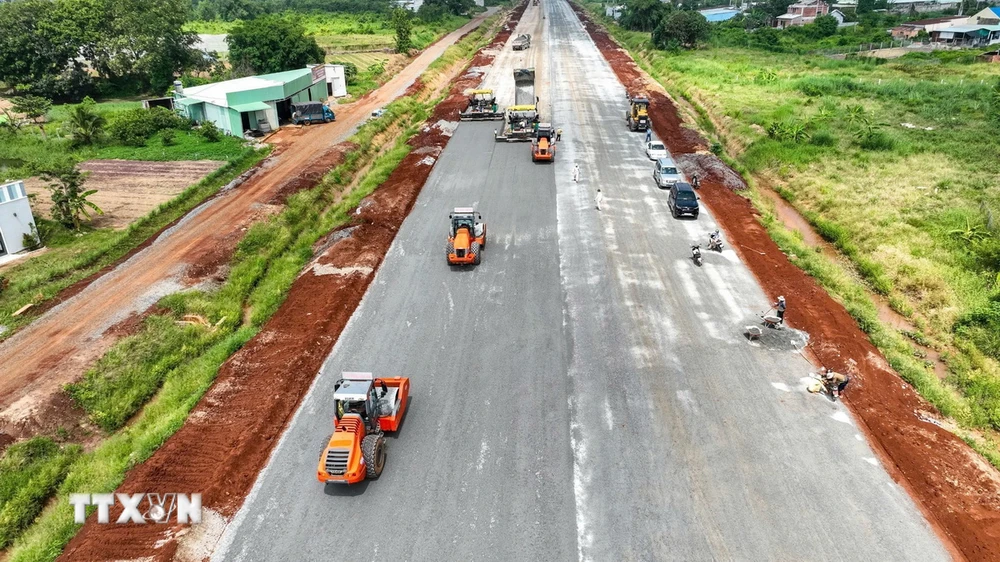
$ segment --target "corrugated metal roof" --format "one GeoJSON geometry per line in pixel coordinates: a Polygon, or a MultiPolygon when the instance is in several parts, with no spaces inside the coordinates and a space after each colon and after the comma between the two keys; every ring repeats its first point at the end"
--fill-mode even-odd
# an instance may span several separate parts
{"type": "Polygon", "coordinates": [[[740,11],[736,9],[726,8],[715,8],[711,9],[699,10],[699,13],[703,15],[709,22],[714,22],[725,21],[734,17],[740,13],[740,11]]]}
{"type": "Polygon", "coordinates": [[[984,30],[991,32],[996,31],[1000,31],[1000,25],[967,25],[963,26],[953,26],[939,30],[940,32],[963,33],[967,33],[975,31],[984,30]]]}
{"type": "Polygon", "coordinates": [[[259,89],[276,86],[280,86],[295,79],[311,74],[311,69],[305,68],[276,73],[241,78],[200,86],[185,88],[181,95],[187,98],[193,98],[224,107],[228,106],[227,93],[259,89]]]}

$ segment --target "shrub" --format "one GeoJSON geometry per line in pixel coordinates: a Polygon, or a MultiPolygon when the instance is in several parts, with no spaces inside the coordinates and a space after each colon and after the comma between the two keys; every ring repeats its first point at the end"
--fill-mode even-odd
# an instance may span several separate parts
{"type": "Polygon", "coordinates": [[[886,132],[879,130],[872,130],[861,133],[858,137],[858,146],[864,150],[875,151],[888,151],[896,147],[896,142],[894,138],[886,132]]]}
{"type": "Polygon", "coordinates": [[[108,134],[118,143],[129,146],[143,146],[148,139],[158,131],[174,128],[182,128],[186,126],[186,121],[164,107],[155,107],[148,110],[141,108],[136,108],[120,112],[112,117],[107,128],[108,134]]]}
{"type": "Polygon", "coordinates": [[[216,142],[220,140],[222,133],[221,129],[214,124],[216,123],[209,121],[204,121],[199,130],[199,134],[209,142],[216,142]]]}
{"type": "Polygon", "coordinates": [[[835,146],[837,142],[837,137],[827,130],[821,130],[812,134],[809,141],[811,145],[827,147],[835,146]]]}
{"type": "Polygon", "coordinates": [[[175,144],[176,131],[169,129],[165,130],[161,133],[161,141],[164,146],[170,146],[175,144]]]}

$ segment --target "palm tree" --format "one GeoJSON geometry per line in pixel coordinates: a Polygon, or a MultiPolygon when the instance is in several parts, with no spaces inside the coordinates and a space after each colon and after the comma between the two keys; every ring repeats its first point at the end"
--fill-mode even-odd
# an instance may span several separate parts
{"type": "Polygon", "coordinates": [[[81,145],[89,145],[100,138],[103,133],[103,128],[107,120],[91,108],[89,104],[81,104],[76,106],[70,114],[68,120],[69,127],[73,136],[74,142],[81,145]]]}

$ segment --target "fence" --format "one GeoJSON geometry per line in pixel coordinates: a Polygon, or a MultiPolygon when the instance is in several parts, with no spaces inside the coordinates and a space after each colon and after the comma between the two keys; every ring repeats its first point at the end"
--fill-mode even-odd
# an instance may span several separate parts
{"type": "Polygon", "coordinates": [[[951,47],[942,44],[923,41],[905,40],[893,40],[888,42],[870,43],[866,43],[851,47],[836,49],[827,49],[815,51],[815,54],[830,56],[876,52],[877,51],[892,49],[910,48],[915,51],[920,50],[927,50],[946,49],[951,47]]]}

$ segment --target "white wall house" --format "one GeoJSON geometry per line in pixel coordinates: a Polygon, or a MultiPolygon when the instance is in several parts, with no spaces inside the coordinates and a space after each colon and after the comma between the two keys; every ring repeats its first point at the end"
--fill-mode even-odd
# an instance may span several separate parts
{"type": "Polygon", "coordinates": [[[0,256],[17,253],[24,249],[23,238],[25,234],[32,234],[34,226],[34,220],[23,181],[17,181],[0,184],[0,256]]]}
{"type": "MultiPolygon", "coordinates": [[[[336,98],[348,95],[345,72],[343,65],[326,63],[324,64],[328,96],[336,98]]],[[[306,66],[311,69],[315,66],[310,64],[306,66]]]]}

